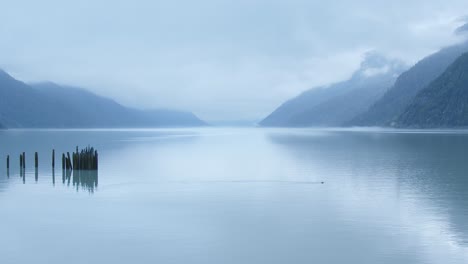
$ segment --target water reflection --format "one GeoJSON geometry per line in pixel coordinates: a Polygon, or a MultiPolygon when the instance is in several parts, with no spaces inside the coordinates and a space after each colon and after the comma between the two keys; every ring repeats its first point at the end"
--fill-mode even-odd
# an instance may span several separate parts
{"type": "MultiPolygon", "coordinates": [[[[76,191],[86,191],[90,193],[94,193],[97,189],[98,185],[98,171],[92,170],[80,170],[82,171],[62,170],[62,184],[67,187],[73,186],[76,191]]],[[[28,174],[32,177],[34,173],[34,184],[42,183],[39,179],[39,169],[35,168],[33,172],[27,173],[25,169],[20,169],[18,175],[23,185],[27,183],[28,174]]],[[[41,176],[42,182],[46,181],[51,180],[52,186],[56,187],[55,170],[53,169],[50,174],[45,173],[41,176]]],[[[4,189],[2,185],[7,183],[11,181],[15,182],[17,178],[11,178],[9,169],[7,169],[6,174],[3,179],[5,181],[0,181],[0,192],[4,189]]]]}
{"type": "Polygon", "coordinates": [[[73,172],[73,186],[75,186],[77,191],[81,188],[81,189],[86,190],[91,193],[93,193],[98,186],[98,171],[94,170],[76,170],[74,171],[73,172]]]}
{"type": "Polygon", "coordinates": [[[299,134],[295,135],[276,133],[269,134],[268,138],[275,144],[298,160],[316,170],[322,171],[329,177],[326,181],[331,181],[338,185],[344,182],[351,182],[356,192],[373,189],[380,193],[386,190],[393,192],[392,196],[405,203],[413,203],[416,198],[418,202],[427,205],[430,211],[440,218],[442,214],[446,218],[451,232],[455,237],[458,244],[468,246],[468,178],[465,174],[468,170],[468,163],[466,159],[468,152],[468,134],[416,133],[389,133],[341,132],[319,133],[312,132],[308,134],[299,134]],[[388,186],[396,186],[389,190],[388,186]]]}
{"type": "MultiPolygon", "coordinates": [[[[69,186],[71,185],[75,187],[76,191],[84,190],[93,193],[97,190],[98,184],[98,171],[94,170],[62,170],[62,181],[63,185],[69,186]]],[[[55,185],[55,174],[53,171],[52,177],[53,181],[53,185],[55,185]]]]}
{"type": "Polygon", "coordinates": [[[128,263],[136,260],[140,263],[193,263],[422,263],[468,263],[468,249],[463,243],[468,232],[467,220],[468,216],[467,178],[462,173],[467,171],[468,136],[434,135],[406,135],[375,133],[301,132],[292,129],[279,133],[268,130],[216,130],[212,129],[198,137],[162,135],[157,132],[76,132],[26,133],[17,137],[13,132],[0,139],[11,149],[2,149],[4,155],[17,155],[16,150],[47,152],[52,148],[68,150],[71,136],[76,140],[73,144],[99,146],[103,154],[99,177],[87,172],[57,171],[57,183],[53,189],[55,174],[48,161],[40,166],[37,185],[32,181],[34,170],[26,170],[27,184],[22,186],[23,173],[18,177],[19,168],[12,166],[9,179],[5,176],[0,177],[0,188],[7,186],[0,194],[0,210],[5,216],[0,221],[2,263],[62,263],[66,260],[71,263],[128,263]],[[81,248],[86,255],[76,253],[76,248],[81,248]],[[50,248],[56,248],[55,254],[48,254],[50,248]],[[115,254],[116,247],[125,249],[115,254]],[[37,221],[29,221],[32,214],[37,221]],[[68,232],[72,225],[75,232],[68,232]]]}

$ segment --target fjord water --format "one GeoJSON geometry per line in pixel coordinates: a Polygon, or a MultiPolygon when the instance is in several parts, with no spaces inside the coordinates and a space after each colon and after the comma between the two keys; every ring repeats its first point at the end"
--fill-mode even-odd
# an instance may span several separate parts
{"type": "Polygon", "coordinates": [[[358,131],[301,129],[245,129],[205,128],[199,129],[124,130],[12,130],[0,132],[0,158],[11,155],[11,168],[7,177],[5,162],[0,162],[0,263],[303,263],[468,263],[468,133],[461,131],[389,131],[382,130],[358,131]],[[76,145],[84,147],[89,144],[100,150],[100,171],[91,184],[62,181],[60,153],[74,150],[76,145]],[[19,174],[19,154],[26,151],[26,174],[23,179],[19,174]],[[56,148],[58,168],[53,173],[50,164],[51,148],[56,148]],[[34,151],[39,151],[40,165],[36,180],[33,159],[34,151]]]}

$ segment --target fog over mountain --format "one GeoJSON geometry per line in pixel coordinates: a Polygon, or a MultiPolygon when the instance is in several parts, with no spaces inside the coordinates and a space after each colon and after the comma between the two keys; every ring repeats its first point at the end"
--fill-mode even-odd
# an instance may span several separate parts
{"type": "MultiPolygon", "coordinates": [[[[468,33],[468,23],[465,24],[459,27],[455,30],[455,33],[459,35],[467,35],[468,33]]],[[[466,19],[467,21],[468,19],[468,18],[466,19]]]]}
{"type": "Polygon", "coordinates": [[[392,88],[387,91],[384,96],[380,99],[367,111],[361,115],[357,116],[349,125],[369,126],[391,126],[401,113],[406,109],[418,92],[442,74],[447,68],[453,62],[462,54],[468,51],[468,41],[460,44],[441,49],[441,50],[423,59],[417,63],[407,71],[401,74],[392,88]]]}
{"type": "Polygon", "coordinates": [[[0,123],[9,128],[91,128],[114,127],[156,127],[179,126],[198,126],[206,124],[191,113],[164,109],[146,110],[148,111],[125,107],[110,99],[96,95],[82,88],[63,86],[48,82],[29,85],[15,79],[5,72],[0,70],[0,123]]]}
{"type": "Polygon", "coordinates": [[[406,68],[402,62],[394,59],[389,59],[377,53],[367,53],[359,68],[352,76],[349,80],[322,87],[313,88],[288,101],[283,104],[259,124],[263,126],[340,126],[348,122],[353,118],[367,110],[371,105],[383,95],[388,88],[392,86],[398,76],[406,68]]]}
{"type": "Polygon", "coordinates": [[[359,67],[363,55],[371,50],[377,50],[388,57],[399,58],[409,65],[443,47],[457,43],[462,36],[452,34],[453,30],[461,25],[468,9],[468,0],[441,1],[404,0],[385,1],[358,0],[354,1],[248,0],[233,1],[221,0],[185,0],[163,1],[139,0],[62,1],[56,0],[16,0],[2,1],[0,20],[0,67],[19,79],[29,83],[51,80],[58,83],[87,88],[94,93],[111,98],[125,105],[140,109],[160,108],[189,110],[206,121],[261,120],[285,101],[313,87],[318,87],[348,79],[359,67]]]}

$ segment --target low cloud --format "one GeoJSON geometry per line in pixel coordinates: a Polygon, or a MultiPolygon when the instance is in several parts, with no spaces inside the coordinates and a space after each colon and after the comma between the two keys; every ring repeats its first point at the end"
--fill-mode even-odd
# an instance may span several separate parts
{"type": "Polygon", "coordinates": [[[19,0],[2,3],[0,22],[0,66],[17,77],[27,81],[52,80],[61,83],[87,87],[97,93],[109,96],[125,104],[142,108],[156,108],[161,107],[191,110],[206,120],[219,120],[260,119],[285,100],[309,88],[348,78],[359,66],[365,53],[372,49],[410,64],[441,47],[460,41],[461,36],[452,33],[464,23],[462,10],[468,10],[468,2],[456,0],[447,5],[446,1],[375,1],[365,0],[332,2],[294,0],[290,1],[270,0],[246,1],[209,0],[193,1],[97,1],[85,0],[73,3],[55,0],[33,1],[19,0]]]}

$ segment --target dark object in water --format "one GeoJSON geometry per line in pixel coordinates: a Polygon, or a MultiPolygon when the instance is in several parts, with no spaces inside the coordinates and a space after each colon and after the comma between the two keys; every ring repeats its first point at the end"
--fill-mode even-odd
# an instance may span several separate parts
{"type": "Polygon", "coordinates": [[[62,156],[62,167],[68,170],[98,170],[98,152],[92,147],[88,147],[80,151],[78,147],[76,147],[76,152],[73,152],[71,158],[69,152],[67,152],[67,158],[64,153],[62,156]]]}
{"type": "Polygon", "coordinates": [[[71,161],[70,154],[71,153],[67,152],[67,160],[66,158],[67,165],[66,163],[67,167],[67,170],[72,170],[73,168],[71,161]]]}
{"type": "Polygon", "coordinates": [[[63,152],[62,157],[62,170],[65,170],[66,165],[65,162],[65,155],[63,152]]]}
{"type": "Polygon", "coordinates": [[[73,153],[73,166],[75,170],[97,170],[98,168],[98,152],[92,147],[89,146],[84,149],[80,151],[79,150],[77,146],[76,151],[77,152],[73,153]]]}

